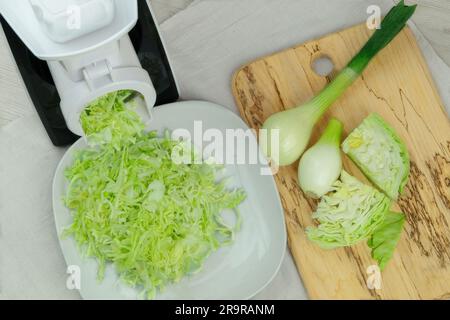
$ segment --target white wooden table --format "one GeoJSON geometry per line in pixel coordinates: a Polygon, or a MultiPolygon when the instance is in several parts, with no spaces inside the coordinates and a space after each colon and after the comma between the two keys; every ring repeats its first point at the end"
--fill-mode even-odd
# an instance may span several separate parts
{"type": "MultiPolygon", "coordinates": [[[[4,30],[0,30],[0,127],[4,126],[14,120],[30,113],[34,111],[28,98],[14,62],[10,54],[3,31],[4,30]]],[[[450,65],[450,0],[418,0],[419,6],[417,11],[414,17],[414,21],[425,36],[430,42],[435,50],[446,63],[450,65]]],[[[175,14],[183,10],[195,0],[150,0],[153,6],[157,19],[161,23],[175,14]]],[[[368,4],[373,3],[368,0],[368,4]]]]}

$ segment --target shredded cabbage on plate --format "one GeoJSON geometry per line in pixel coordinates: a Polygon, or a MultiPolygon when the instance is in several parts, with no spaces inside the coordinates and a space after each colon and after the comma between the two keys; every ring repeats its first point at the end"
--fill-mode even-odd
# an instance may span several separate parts
{"type": "Polygon", "coordinates": [[[100,99],[90,105],[82,117],[89,139],[93,139],[99,144],[78,151],[74,156],[73,165],[65,170],[68,186],[64,201],[73,216],[73,224],[65,230],[64,236],[73,236],[84,257],[95,257],[99,264],[98,278],[103,279],[106,263],[112,263],[123,281],[133,287],[140,288],[145,297],[151,298],[168,284],[179,281],[185,276],[199,271],[210,253],[233,241],[234,234],[239,228],[240,221],[237,207],[246,197],[243,189],[229,190],[225,180],[217,181],[220,166],[207,164],[175,164],[172,160],[172,150],[184,142],[172,140],[167,132],[162,138],[153,132],[147,133],[141,130],[143,126],[138,116],[126,107],[124,100],[125,94],[119,92],[100,99]],[[228,225],[222,217],[223,211],[229,209],[238,216],[234,225],[228,225]]]}
{"type": "Polygon", "coordinates": [[[364,184],[343,170],[340,179],[334,185],[331,193],[322,197],[313,216],[319,223],[318,227],[311,227],[307,228],[307,234],[309,239],[323,248],[328,249],[353,245],[371,236],[376,229],[381,225],[390,206],[390,199],[374,188],[364,184]]]}
{"type": "Polygon", "coordinates": [[[392,199],[396,200],[403,190],[408,180],[410,168],[409,155],[405,145],[398,136],[394,129],[389,126],[379,115],[373,113],[366,118],[346,139],[341,146],[343,150],[356,164],[367,177],[372,182],[392,199]]]}

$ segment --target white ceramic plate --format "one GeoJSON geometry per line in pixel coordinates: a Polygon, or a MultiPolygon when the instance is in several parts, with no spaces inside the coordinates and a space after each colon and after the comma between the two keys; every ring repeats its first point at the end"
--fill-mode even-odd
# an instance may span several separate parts
{"type": "MultiPolygon", "coordinates": [[[[263,165],[226,165],[226,175],[232,177],[231,185],[241,187],[247,192],[247,199],[241,204],[242,226],[233,244],[220,249],[208,257],[201,272],[184,278],[181,282],[168,286],[162,293],[158,293],[156,299],[248,299],[263,289],[275,277],[283,258],[286,246],[286,233],[283,213],[273,177],[260,175],[260,170],[263,165]]],[[[248,129],[245,123],[235,114],[220,106],[205,102],[190,101],[166,105],[154,109],[153,120],[149,125],[149,129],[161,132],[167,129],[172,130],[179,128],[187,129],[193,135],[194,121],[202,120],[204,129],[215,128],[223,132],[227,129],[248,129]]],[[[99,283],[96,278],[97,264],[94,259],[84,259],[80,256],[73,238],[60,239],[61,248],[68,266],[78,266],[81,274],[81,282],[80,293],[84,299],[134,299],[138,297],[139,291],[121,284],[112,264],[107,267],[104,280],[99,283]]],[[[69,210],[64,206],[61,200],[65,192],[67,183],[64,177],[64,170],[72,163],[74,150],[86,147],[85,139],[80,139],[66,152],[57,169],[53,185],[53,206],[58,235],[71,224],[72,220],[69,210]]]]}

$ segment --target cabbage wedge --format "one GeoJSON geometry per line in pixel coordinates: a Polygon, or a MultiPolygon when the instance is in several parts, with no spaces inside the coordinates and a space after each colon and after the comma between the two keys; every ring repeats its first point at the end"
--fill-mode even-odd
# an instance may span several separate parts
{"type": "Polygon", "coordinates": [[[410,168],[410,158],[406,147],[393,128],[388,125],[379,114],[373,113],[366,118],[345,140],[342,144],[342,149],[355,163],[370,181],[392,199],[396,200],[402,192],[408,180],[410,168]]]}

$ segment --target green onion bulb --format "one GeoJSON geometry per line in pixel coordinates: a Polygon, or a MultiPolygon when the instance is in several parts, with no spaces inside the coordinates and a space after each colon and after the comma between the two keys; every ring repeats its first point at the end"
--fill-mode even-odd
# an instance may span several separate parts
{"type": "Polygon", "coordinates": [[[339,177],[342,170],[342,160],[340,150],[340,144],[343,128],[343,124],[336,119],[331,119],[322,136],[317,143],[304,153],[299,163],[298,174],[298,178],[299,184],[304,193],[314,198],[320,198],[331,190],[333,185],[339,177]]]}

